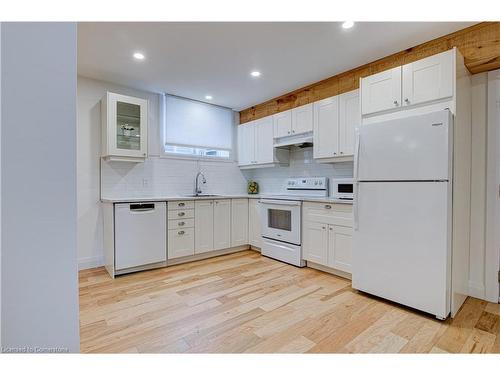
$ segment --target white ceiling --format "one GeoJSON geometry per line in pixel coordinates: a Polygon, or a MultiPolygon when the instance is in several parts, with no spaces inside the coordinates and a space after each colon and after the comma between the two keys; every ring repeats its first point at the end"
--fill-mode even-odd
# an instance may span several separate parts
{"type": "Polygon", "coordinates": [[[466,27],[473,23],[459,22],[424,23],[412,22],[401,23],[375,22],[356,23],[352,29],[344,30],[339,22],[327,23],[190,23],[80,23],[78,27],[78,73],[84,76],[116,83],[153,92],[164,92],[203,101],[208,94],[213,96],[212,103],[240,110],[371,61],[466,27]],[[142,61],[133,60],[132,54],[136,51],[142,52],[147,57],[142,61]],[[262,71],[262,76],[257,79],[250,76],[252,70],[262,71]]]}

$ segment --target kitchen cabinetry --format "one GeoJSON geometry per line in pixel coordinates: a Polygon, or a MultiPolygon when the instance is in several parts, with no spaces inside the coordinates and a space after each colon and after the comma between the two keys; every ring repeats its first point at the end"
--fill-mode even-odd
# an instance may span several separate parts
{"type": "Polygon", "coordinates": [[[305,105],[292,109],[292,135],[296,135],[305,133],[313,131],[313,104],[312,103],[305,105]]]}
{"type": "Polygon", "coordinates": [[[213,221],[213,249],[218,250],[227,248],[231,247],[231,200],[227,199],[222,200],[214,200],[213,221]]]}
{"type": "Polygon", "coordinates": [[[248,219],[249,215],[248,210],[249,206],[248,203],[248,199],[232,199],[231,204],[231,246],[233,247],[248,244],[248,219]]]}
{"type": "Polygon", "coordinates": [[[194,255],[195,251],[195,219],[194,201],[175,201],[168,203],[167,215],[168,219],[168,249],[167,251],[168,259],[172,259],[194,255]]]}
{"type": "Polygon", "coordinates": [[[101,100],[101,111],[102,145],[101,156],[107,160],[140,162],[144,161],[147,155],[148,101],[143,99],[108,92],[105,97],[101,100]]]}
{"type": "Polygon", "coordinates": [[[248,217],[249,223],[248,222],[249,230],[249,241],[250,245],[260,248],[261,246],[261,231],[260,212],[259,199],[249,199],[249,213],[248,217]]]}
{"type": "Polygon", "coordinates": [[[211,251],[214,249],[214,201],[210,200],[201,200],[195,202],[195,254],[211,251]]]}
{"type": "Polygon", "coordinates": [[[327,204],[312,202],[305,202],[303,206],[303,255],[305,260],[324,266],[341,271],[351,273],[352,236],[353,226],[352,205],[346,204],[327,204]]]}
{"type": "Polygon", "coordinates": [[[242,168],[255,168],[265,166],[273,166],[288,163],[289,154],[289,150],[273,148],[273,129],[272,116],[267,117],[238,126],[238,165],[242,168]]]}
{"type": "Polygon", "coordinates": [[[354,153],[355,131],[359,126],[361,119],[359,104],[359,91],[355,90],[340,95],[324,99],[314,103],[314,128],[313,139],[314,143],[313,154],[314,158],[324,162],[337,161],[344,161],[348,159],[352,159],[354,153]]]}
{"type": "Polygon", "coordinates": [[[277,138],[288,136],[292,134],[292,110],[288,110],[276,114],[272,116],[273,121],[274,133],[274,137],[277,138]]]}
{"type": "Polygon", "coordinates": [[[452,49],[417,61],[366,77],[361,79],[362,114],[367,115],[384,111],[395,110],[420,104],[433,102],[454,97],[454,80],[456,76],[456,48],[452,49]]]}
{"type": "Polygon", "coordinates": [[[401,107],[401,67],[397,67],[361,79],[362,111],[363,115],[392,109],[401,107]]]}

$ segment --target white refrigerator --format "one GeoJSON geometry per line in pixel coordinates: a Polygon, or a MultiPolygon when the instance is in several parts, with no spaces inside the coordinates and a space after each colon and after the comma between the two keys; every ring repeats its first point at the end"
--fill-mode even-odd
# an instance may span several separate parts
{"type": "Polygon", "coordinates": [[[355,220],[353,242],[353,267],[352,282],[353,288],[432,314],[443,320],[450,314],[452,217],[452,187],[453,117],[448,110],[360,126],[356,144],[354,216],[355,220]]]}

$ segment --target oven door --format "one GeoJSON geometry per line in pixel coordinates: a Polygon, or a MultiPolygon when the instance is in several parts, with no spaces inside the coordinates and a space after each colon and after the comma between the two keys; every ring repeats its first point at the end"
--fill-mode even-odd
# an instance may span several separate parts
{"type": "Polygon", "coordinates": [[[297,245],[301,245],[301,232],[300,228],[301,212],[301,201],[291,201],[263,199],[260,201],[261,210],[262,236],[267,238],[285,242],[297,245]]]}

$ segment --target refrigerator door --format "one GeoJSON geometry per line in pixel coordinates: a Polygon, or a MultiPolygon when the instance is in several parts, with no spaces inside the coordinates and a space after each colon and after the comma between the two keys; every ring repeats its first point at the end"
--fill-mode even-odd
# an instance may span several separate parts
{"type": "Polygon", "coordinates": [[[450,244],[451,240],[448,216],[449,205],[448,182],[361,182],[358,187],[357,224],[353,238],[353,263],[352,286],[357,289],[430,313],[442,318],[446,317],[450,310],[449,302],[451,249],[450,244]]]}
{"type": "Polygon", "coordinates": [[[357,160],[357,181],[392,181],[405,180],[409,181],[422,180],[449,180],[451,172],[450,165],[452,145],[452,119],[450,111],[446,110],[423,115],[407,117],[407,118],[363,125],[359,131],[359,140],[357,160]]]}

